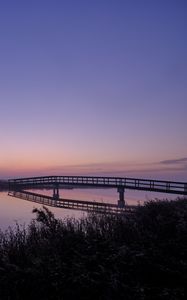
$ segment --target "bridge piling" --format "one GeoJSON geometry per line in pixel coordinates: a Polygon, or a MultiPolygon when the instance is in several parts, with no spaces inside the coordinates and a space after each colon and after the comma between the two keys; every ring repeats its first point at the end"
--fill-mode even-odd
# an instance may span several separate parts
{"type": "Polygon", "coordinates": [[[118,187],[117,192],[118,190],[119,195],[118,206],[120,208],[124,208],[125,207],[125,203],[124,194],[125,190],[124,187],[118,187]]]}
{"type": "Polygon", "coordinates": [[[55,184],[53,188],[53,199],[58,200],[59,200],[59,185],[57,184],[55,184]]]}

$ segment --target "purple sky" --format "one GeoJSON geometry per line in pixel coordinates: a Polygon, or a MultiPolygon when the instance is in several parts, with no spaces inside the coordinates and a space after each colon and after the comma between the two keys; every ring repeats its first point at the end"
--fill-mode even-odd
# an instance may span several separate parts
{"type": "Polygon", "coordinates": [[[0,154],[0,178],[6,177],[58,173],[97,173],[130,175],[139,174],[143,177],[158,177],[179,178],[187,181],[187,74],[187,0],[181,0],[101,0],[35,1],[6,0],[0,2],[0,139],[1,143],[0,154]]]}

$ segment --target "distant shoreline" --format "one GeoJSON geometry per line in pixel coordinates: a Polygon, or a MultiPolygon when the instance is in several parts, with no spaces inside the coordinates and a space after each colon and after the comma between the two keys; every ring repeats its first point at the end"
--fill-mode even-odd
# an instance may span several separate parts
{"type": "MultiPolygon", "coordinates": [[[[9,189],[9,185],[8,180],[0,180],[0,191],[8,191],[9,189]]],[[[37,187],[33,187],[32,189],[39,189],[43,190],[43,189],[47,190],[52,188],[51,187],[50,185],[48,186],[43,186],[41,183],[41,185],[37,187]]],[[[61,186],[58,188],[62,189],[66,189],[70,190],[68,189],[73,189],[73,187],[69,186],[61,186]]]]}
{"type": "Polygon", "coordinates": [[[6,180],[0,180],[0,191],[8,191],[8,181],[6,180]]]}

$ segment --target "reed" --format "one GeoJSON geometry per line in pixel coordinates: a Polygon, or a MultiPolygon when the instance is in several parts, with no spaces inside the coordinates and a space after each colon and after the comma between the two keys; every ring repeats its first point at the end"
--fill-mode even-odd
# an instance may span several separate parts
{"type": "Polygon", "coordinates": [[[56,218],[48,208],[34,209],[35,217],[28,227],[17,224],[15,229],[10,228],[5,232],[0,232],[0,299],[17,299],[51,299],[55,300],[78,299],[84,300],[91,299],[105,300],[120,299],[143,299],[150,300],[165,299],[172,300],[184,299],[184,290],[187,278],[187,199],[176,199],[176,201],[160,200],[150,201],[139,207],[133,216],[108,216],[91,214],[81,219],[68,218],[61,220],[56,218]]]}

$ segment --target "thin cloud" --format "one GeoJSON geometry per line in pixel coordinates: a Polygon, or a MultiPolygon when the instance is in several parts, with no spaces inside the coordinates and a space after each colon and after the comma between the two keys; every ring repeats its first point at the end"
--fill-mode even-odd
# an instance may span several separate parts
{"type": "Polygon", "coordinates": [[[45,173],[55,174],[76,175],[82,175],[105,176],[127,176],[127,174],[134,176],[138,176],[138,174],[156,174],[164,172],[170,173],[174,173],[182,171],[187,171],[187,165],[184,160],[183,163],[179,164],[168,164],[164,163],[161,166],[161,162],[153,163],[142,164],[130,163],[132,164],[126,163],[98,163],[77,165],[52,167],[44,170],[45,173]]]}
{"type": "Polygon", "coordinates": [[[183,157],[185,158],[174,159],[168,160],[164,160],[159,163],[163,164],[180,164],[187,163],[187,157],[183,157]]]}
{"type": "Polygon", "coordinates": [[[187,175],[187,158],[181,158],[179,159],[165,160],[153,163],[149,163],[123,162],[98,163],[80,164],[79,165],[53,166],[46,168],[31,170],[12,170],[14,171],[6,170],[0,170],[0,178],[25,177],[39,176],[52,175],[68,175],[107,176],[132,177],[148,177],[146,178],[154,177],[160,177],[167,175],[169,179],[170,176],[175,177],[179,174],[185,174],[185,179],[187,175]]]}

